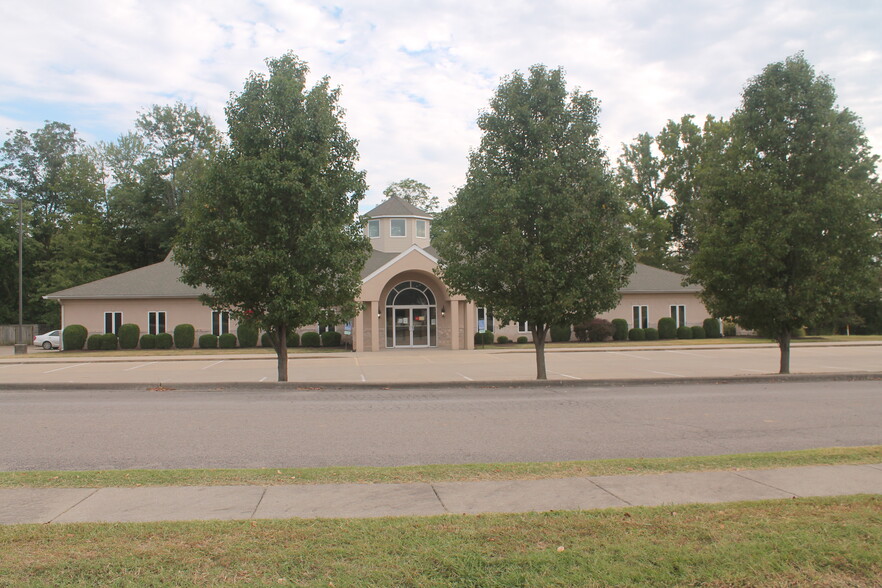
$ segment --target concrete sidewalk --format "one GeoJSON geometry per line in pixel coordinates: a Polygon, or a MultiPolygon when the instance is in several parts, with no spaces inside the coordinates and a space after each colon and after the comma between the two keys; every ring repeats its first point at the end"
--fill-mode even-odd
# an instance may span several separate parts
{"type": "Polygon", "coordinates": [[[718,502],[859,494],[882,494],[882,464],[817,466],[763,470],[725,471],[531,480],[397,484],[341,484],[266,486],[168,487],[45,489],[0,489],[0,524],[37,524],[83,522],[144,522],[161,521],[412,516],[594,509],[616,507],[718,502]]]}

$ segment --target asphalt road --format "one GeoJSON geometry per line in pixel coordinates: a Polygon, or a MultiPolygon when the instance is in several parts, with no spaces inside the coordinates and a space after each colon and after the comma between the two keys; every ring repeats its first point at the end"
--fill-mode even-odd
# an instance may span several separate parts
{"type": "Polygon", "coordinates": [[[355,465],[379,466],[444,463],[577,460],[602,458],[681,456],[882,444],[882,381],[792,383],[550,388],[546,387],[370,390],[214,390],[142,391],[118,390],[0,391],[0,470],[264,467],[355,465]]]}

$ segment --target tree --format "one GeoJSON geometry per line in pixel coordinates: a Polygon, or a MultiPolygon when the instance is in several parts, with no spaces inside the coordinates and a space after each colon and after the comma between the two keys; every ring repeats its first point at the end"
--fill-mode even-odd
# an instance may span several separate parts
{"type": "Polygon", "coordinates": [[[388,198],[395,196],[404,200],[425,211],[434,212],[439,209],[439,199],[435,196],[430,194],[430,188],[426,185],[418,181],[411,178],[407,178],[392,183],[384,190],[383,194],[388,198]]]}
{"type": "Polygon", "coordinates": [[[698,245],[690,271],[690,279],[704,286],[702,297],[714,316],[730,316],[744,328],[761,330],[777,340],[780,348],[780,373],[789,373],[791,336],[796,329],[837,317],[876,286],[880,251],[880,211],[879,187],[875,173],[876,156],[872,155],[858,118],[850,110],[837,108],[834,88],[828,76],[818,76],[800,53],[781,62],[770,64],[744,88],[741,107],[732,115],[717,161],[703,161],[699,171],[703,188],[697,211],[696,234],[698,245]]]}
{"type": "Polygon", "coordinates": [[[287,330],[316,323],[338,323],[357,314],[356,299],[361,286],[360,272],[371,250],[356,209],[366,190],[364,172],[354,169],[358,156],[355,140],[349,136],[342,122],[343,113],[338,104],[339,89],[332,89],[326,77],[310,89],[306,88],[307,65],[290,53],[267,61],[269,76],[252,72],[239,95],[232,97],[226,108],[230,142],[208,165],[184,205],[184,222],[174,249],[174,261],[181,266],[184,283],[206,286],[212,292],[202,300],[216,310],[229,311],[241,321],[246,321],[270,333],[277,353],[279,381],[287,381],[287,330]]]}
{"type": "Polygon", "coordinates": [[[498,320],[528,322],[536,349],[537,379],[546,379],[544,344],[550,325],[580,324],[615,306],[633,268],[631,249],[624,226],[625,205],[615,185],[598,138],[598,100],[578,90],[567,94],[563,72],[538,65],[531,67],[528,78],[518,71],[502,81],[486,112],[480,115],[477,123],[483,134],[479,149],[470,155],[467,180],[450,206],[433,222],[433,244],[439,252],[439,273],[450,288],[481,305],[491,306],[498,320]]]}

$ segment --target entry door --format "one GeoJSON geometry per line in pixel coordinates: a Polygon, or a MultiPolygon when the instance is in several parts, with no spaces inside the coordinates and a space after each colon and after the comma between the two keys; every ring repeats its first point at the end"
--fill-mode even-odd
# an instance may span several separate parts
{"type": "Polygon", "coordinates": [[[397,347],[410,347],[429,346],[429,308],[394,308],[394,345],[397,347]]]}

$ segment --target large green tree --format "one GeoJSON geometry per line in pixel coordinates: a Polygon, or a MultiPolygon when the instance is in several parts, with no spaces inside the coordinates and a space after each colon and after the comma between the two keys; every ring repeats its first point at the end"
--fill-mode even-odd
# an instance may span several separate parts
{"type": "Polygon", "coordinates": [[[382,193],[388,198],[394,196],[402,199],[425,211],[434,212],[438,210],[440,205],[438,197],[431,194],[431,188],[423,183],[411,178],[407,178],[391,183],[382,193]]]}
{"type": "Polygon", "coordinates": [[[342,122],[343,112],[339,105],[339,89],[332,88],[326,77],[310,89],[306,87],[307,65],[291,53],[267,61],[270,75],[251,73],[241,93],[231,99],[226,109],[230,143],[209,165],[184,204],[184,225],[178,237],[173,259],[182,267],[183,280],[190,285],[205,285],[212,291],[203,300],[214,309],[228,311],[270,333],[277,351],[279,382],[288,380],[286,339],[289,329],[321,322],[336,323],[354,316],[358,310],[355,300],[361,287],[360,272],[371,250],[356,210],[366,188],[363,172],[356,169],[357,148],[342,122]]]}
{"type": "Polygon", "coordinates": [[[690,270],[690,278],[703,286],[703,298],[713,315],[731,317],[741,326],[766,333],[778,341],[780,352],[780,373],[789,373],[791,336],[796,329],[835,318],[877,284],[880,249],[880,200],[875,168],[877,157],[872,154],[858,118],[850,110],[837,108],[834,88],[828,76],[817,75],[801,53],[768,66],[745,87],[741,106],[730,119],[725,137],[725,148],[700,166],[701,197],[697,201],[696,237],[698,245],[690,270]]]}
{"type": "Polygon", "coordinates": [[[550,325],[579,323],[615,306],[634,266],[624,218],[625,208],[598,140],[598,101],[588,93],[567,92],[563,71],[538,65],[531,67],[527,76],[517,71],[502,81],[486,112],[480,115],[477,123],[483,134],[479,148],[471,154],[466,184],[458,191],[453,203],[433,223],[433,243],[439,253],[439,272],[448,287],[481,305],[490,306],[500,321],[527,321],[536,347],[537,379],[546,379],[544,344],[550,325]]]}

